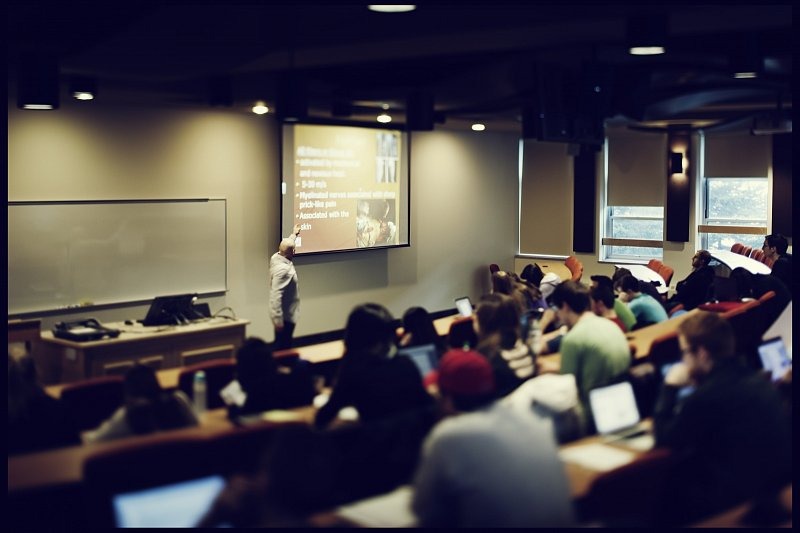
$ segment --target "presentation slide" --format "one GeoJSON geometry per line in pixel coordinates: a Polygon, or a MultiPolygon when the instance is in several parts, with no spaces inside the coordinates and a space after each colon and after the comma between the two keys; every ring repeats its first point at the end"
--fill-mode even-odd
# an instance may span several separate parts
{"type": "Polygon", "coordinates": [[[296,255],[408,245],[408,203],[409,183],[407,134],[403,131],[363,127],[302,124],[287,124],[283,126],[282,237],[289,236],[295,224],[301,224],[301,233],[296,246],[296,255]]]}

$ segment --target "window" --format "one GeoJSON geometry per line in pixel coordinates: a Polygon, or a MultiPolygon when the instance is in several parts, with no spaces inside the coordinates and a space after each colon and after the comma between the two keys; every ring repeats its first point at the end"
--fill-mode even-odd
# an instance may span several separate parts
{"type": "Polygon", "coordinates": [[[663,207],[653,206],[608,206],[605,224],[605,237],[602,241],[603,245],[603,258],[611,260],[646,260],[663,257],[663,236],[664,218],[663,207]]]}
{"type": "Polygon", "coordinates": [[[769,185],[767,177],[743,178],[705,177],[703,185],[703,218],[700,228],[700,244],[702,248],[728,250],[737,242],[760,249],[766,233],[769,199],[769,185]]]}

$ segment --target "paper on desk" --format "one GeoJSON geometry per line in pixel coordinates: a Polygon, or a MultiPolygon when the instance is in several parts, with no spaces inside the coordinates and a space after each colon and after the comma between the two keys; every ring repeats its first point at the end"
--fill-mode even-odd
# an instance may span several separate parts
{"type": "Polygon", "coordinates": [[[336,514],[341,517],[360,526],[369,527],[415,527],[416,519],[411,509],[411,500],[413,492],[411,486],[405,485],[389,493],[366,499],[337,508],[336,514]]]}
{"type": "Polygon", "coordinates": [[[585,468],[597,471],[609,471],[624,465],[634,460],[636,454],[634,452],[620,449],[600,443],[593,443],[567,448],[559,452],[562,461],[576,464],[585,468]]]}

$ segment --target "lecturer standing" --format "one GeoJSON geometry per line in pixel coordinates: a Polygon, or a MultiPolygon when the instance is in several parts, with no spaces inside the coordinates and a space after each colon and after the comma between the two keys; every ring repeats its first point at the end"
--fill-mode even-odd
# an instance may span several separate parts
{"type": "Polygon", "coordinates": [[[295,253],[296,240],[300,233],[300,226],[295,224],[292,234],[280,242],[278,251],[270,258],[270,316],[275,329],[275,338],[274,349],[278,350],[290,348],[299,310],[298,277],[292,261],[295,253]]]}

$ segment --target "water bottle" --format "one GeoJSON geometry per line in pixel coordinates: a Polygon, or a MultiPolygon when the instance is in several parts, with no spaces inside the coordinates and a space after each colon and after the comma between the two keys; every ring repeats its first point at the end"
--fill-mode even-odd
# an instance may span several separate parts
{"type": "Polygon", "coordinates": [[[195,371],[193,383],[193,395],[194,407],[197,414],[200,414],[206,411],[207,405],[207,395],[206,376],[204,371],[201,370],[196,372],[195,371]]]}
{"type": "Polygon", "coordinates": [[[530,349],[532,354],[537,355],[541,352],[542,332],[538,319],[533,319],[530,325],[528,336],[528,345],[530,349]]]}

